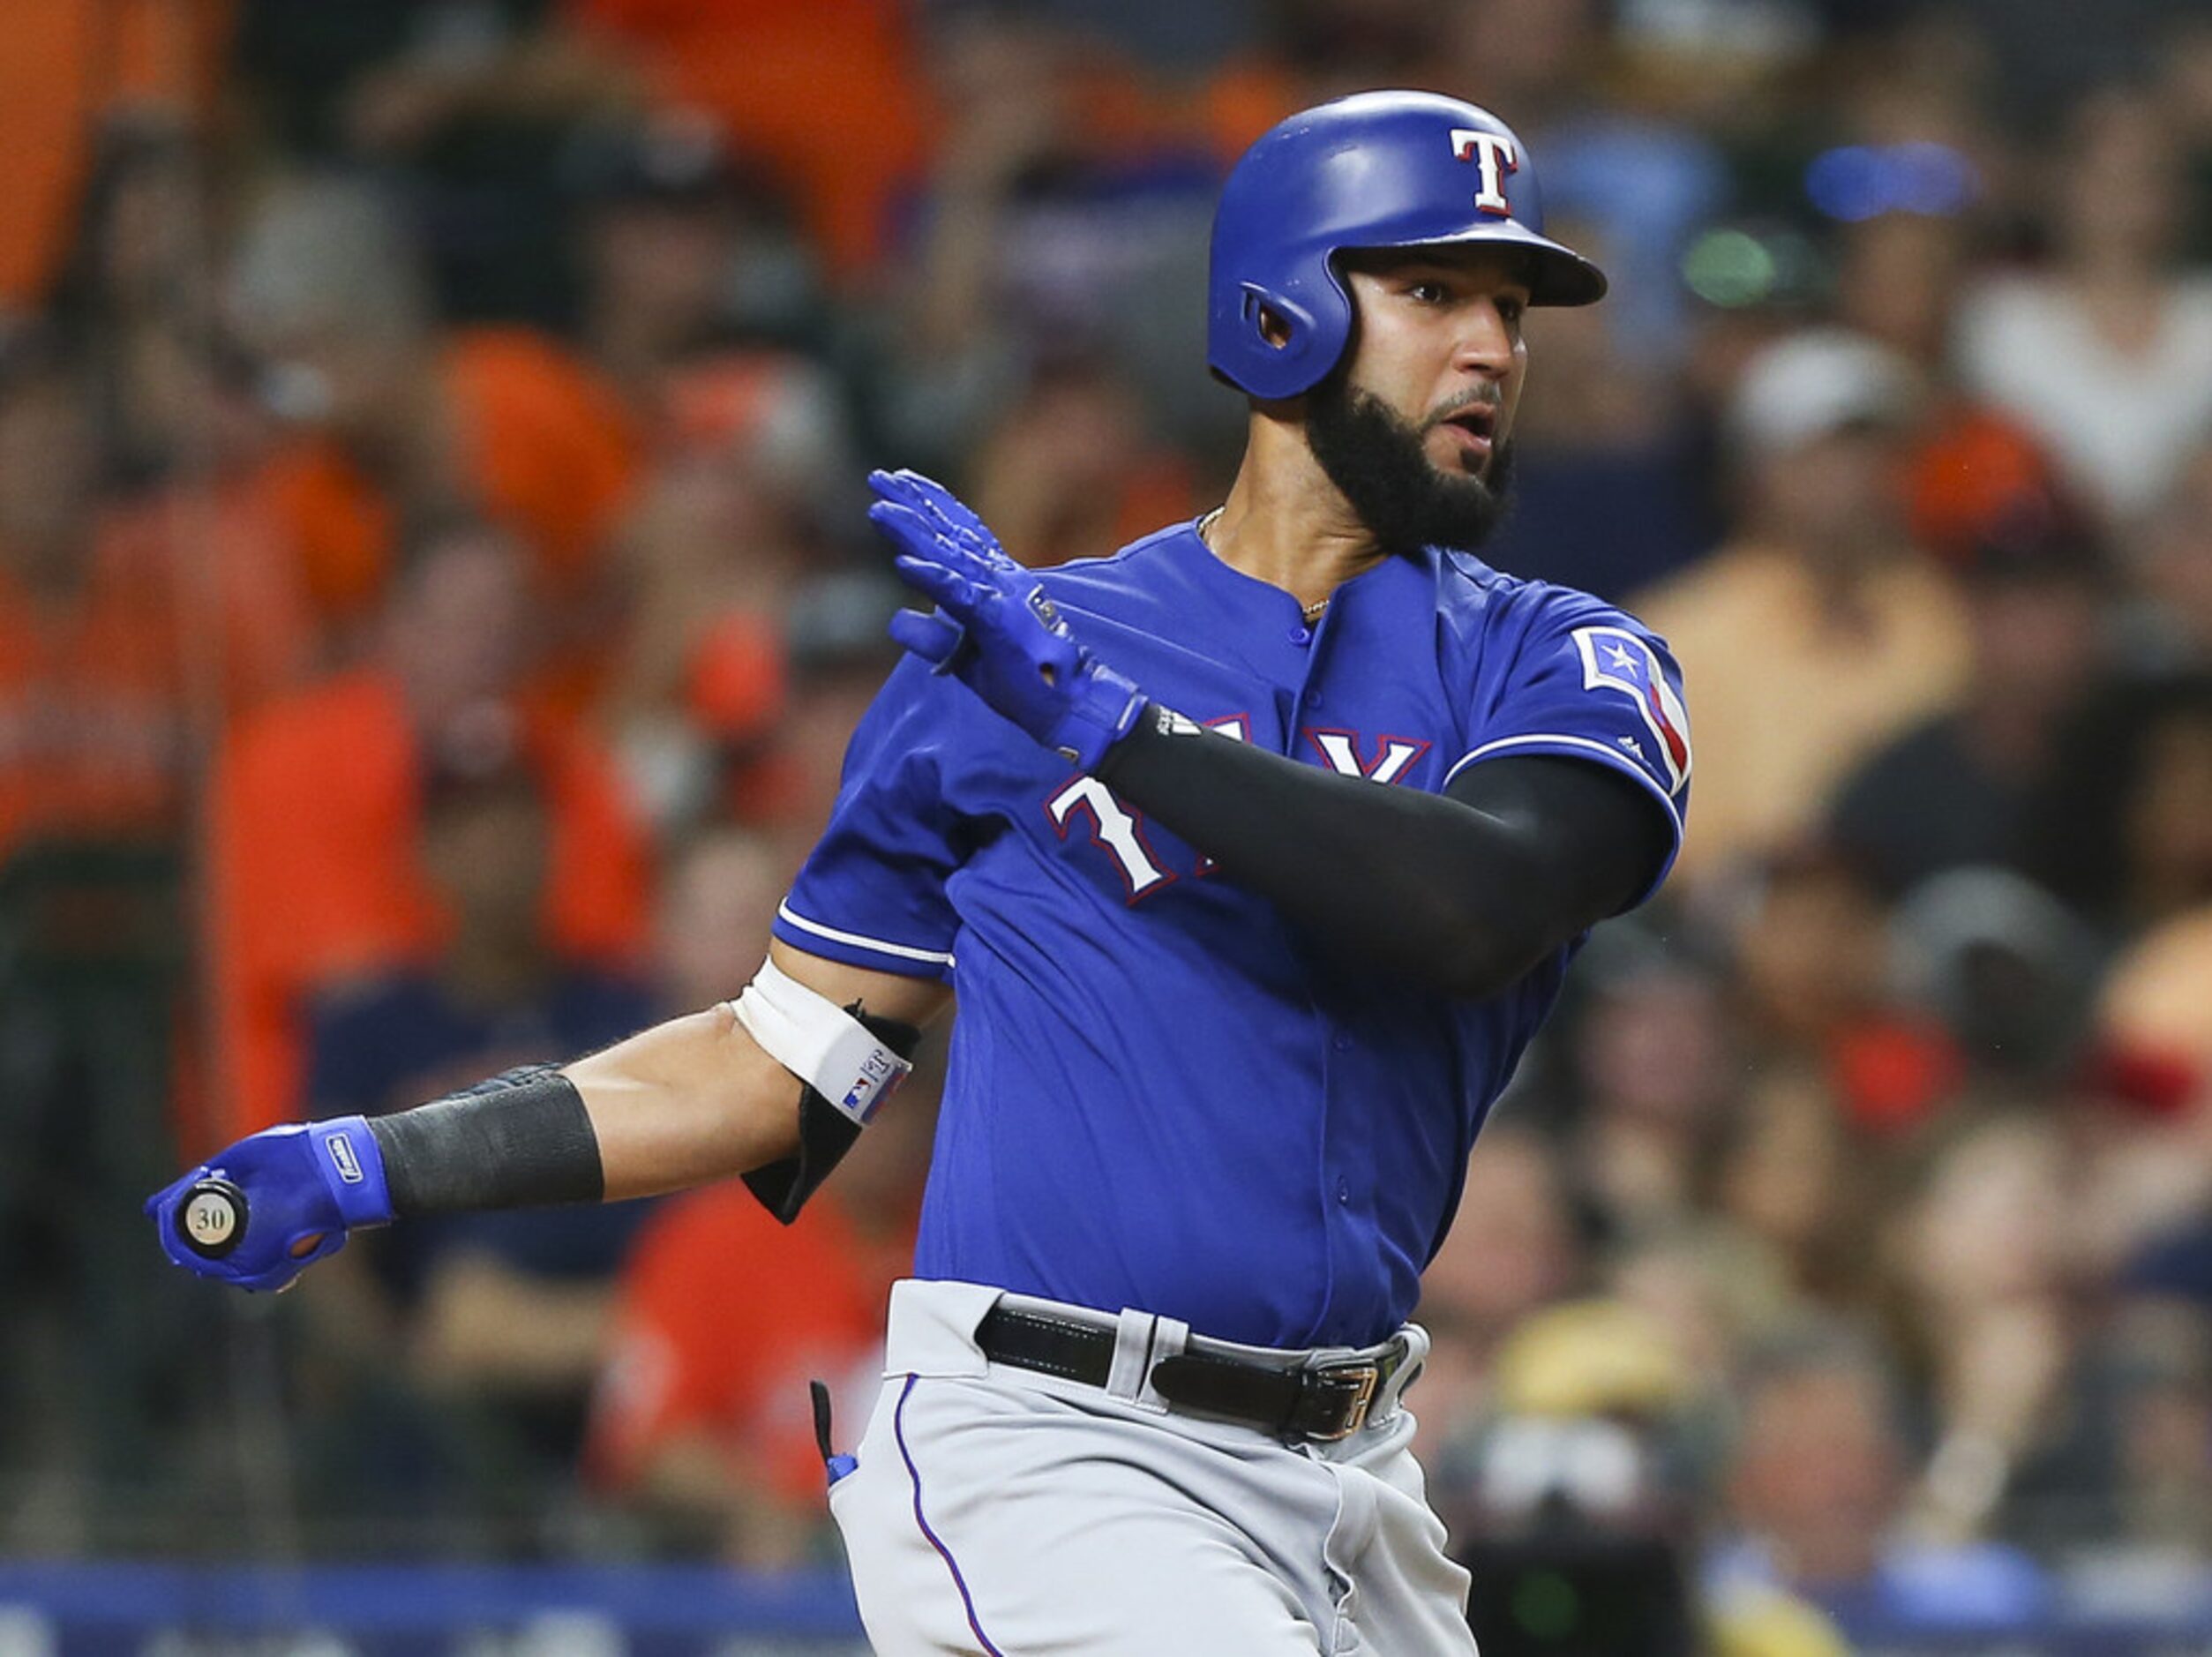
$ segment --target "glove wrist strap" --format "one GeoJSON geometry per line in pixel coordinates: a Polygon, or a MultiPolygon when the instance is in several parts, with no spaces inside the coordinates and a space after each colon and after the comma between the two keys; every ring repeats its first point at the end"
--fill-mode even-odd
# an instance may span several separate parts
{"type": "Polygon", "coordinates": [[[364,1117],[353,1115],[309,1124],[307,1136],[314,1163],[348,1228],[387,1224],[394,1218],[381,1150],[364,1117]]]}
{"type": "Polygon", "coordinates": [[[1052,732],[1051,746],[1086,772],[1096,770],[1109,750],[1133,730],[1144,707],[1144,696],[1132,681],[1092,659],[1087,659],[1071,687],[1071,703],[1052,732]]]}

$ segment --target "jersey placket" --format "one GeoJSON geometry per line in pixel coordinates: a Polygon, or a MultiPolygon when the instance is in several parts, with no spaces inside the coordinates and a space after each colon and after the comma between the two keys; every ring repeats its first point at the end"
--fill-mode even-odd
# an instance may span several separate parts
{"type": "MultiPolygon", "coordinates": [[[[1335,1326],[1348,1309],[1355,1322],[1363,1311],[1338,1304],[1337,1287],[1347,1279],[1344,1266],[1351,1264],[1350,1282],[1363,1280],[1356,1263],[1373,1251],[1376,1242],[1370,1202],[1370,1159],[1359,1154],[1362,1142],[1356,1118],[1358,1060],[1355,1038],[1318,993],[1308,1000],[1314,1014],[1314,1035],[1320,1042],[1321,1107],[1319,1130],[1318,1204],[1325,1241],[1326,1284],[1316,1325],[1335,1340],[1335,1326]]],[[[1307,732],[1328,721],[1327,669],[1331,657],[1331,640],[1340,634],[1350,598],[1348,583],[1315,624],[1302,620],[1284,634],[1291,652],[1284,733],[1286,754],[1303,762],[1330,767],[1326,754],[1307,732]]],[[[1343,1336],[1346,1344],[1357,1344],[1362,1334],[1343,1336]]]]}

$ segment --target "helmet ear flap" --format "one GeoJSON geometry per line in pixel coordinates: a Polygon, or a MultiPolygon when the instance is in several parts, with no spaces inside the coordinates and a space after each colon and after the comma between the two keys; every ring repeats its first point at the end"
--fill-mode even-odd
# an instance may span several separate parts
{"type": "Polygon", "coordinates": [[[1253,394],[1263,397],[1295,396],[1325,372],[1341,343],[1312,310],[1276,289],[1248,281],[1238,283],[1241,296],[1238,326],[1246,341],[1243,371],[1237,382],[1253,394]]]}
{"type": "Polygon", "coordinates": [[[1309,311],[1281,295],[1248,281],[1239,284],[1243,296],[1242,316],[1244,326],[1264,349],[1292,356],[1306,349],[1315,335],[1318,324],[1309,311]],[[1269,325],[1271,319],[1282,330],[1281,337],[1274,337],[1269,325]]]}

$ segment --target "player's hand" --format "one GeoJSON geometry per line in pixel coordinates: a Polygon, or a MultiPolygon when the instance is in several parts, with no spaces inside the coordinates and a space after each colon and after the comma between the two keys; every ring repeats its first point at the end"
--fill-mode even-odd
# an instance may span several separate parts
{"type": "Polygon", "coordinates": [[[1010,559],[975,514],[941,485],[911,471],[873,472],[868,481],[879,498],[868,514],[903,550],[895,561],[902,577],[939,605],[934,615],[904,610],[892,619],[890,634],[900,645],[968,685],[986,704],[1035,739],[1090,771],[1136,724],[1145,700],[1134,684],[1101,664],[1076,641],[1034,574],[1010,559]]]}
{"type": "Polygon", "coordinates": [[[350,1227],[388,1223],[393,1218],[381,1152],[364,1118],[356,1116],[270,1128],[239,1141],[149,1198],[144,1210],[155,1222],[160,1243],[171,1261],[200,1275],[252,1290],[282,1290],[309,1265],[341,1248],[350,1227]]]}

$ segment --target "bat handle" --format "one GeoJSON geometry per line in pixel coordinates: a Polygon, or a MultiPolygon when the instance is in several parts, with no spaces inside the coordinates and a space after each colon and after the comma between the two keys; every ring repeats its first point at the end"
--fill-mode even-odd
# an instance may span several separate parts
{"type": "Polygon", "coordinates": [[[229,1255],[242,1241],[249,1218],[249,1206],[244,1189],[228,1179],[213,1176],[196,1181],[187,1190],[176,1211],[176,1230],[184,1245],[206,1259],[219,1260],[229,1255]]]}

